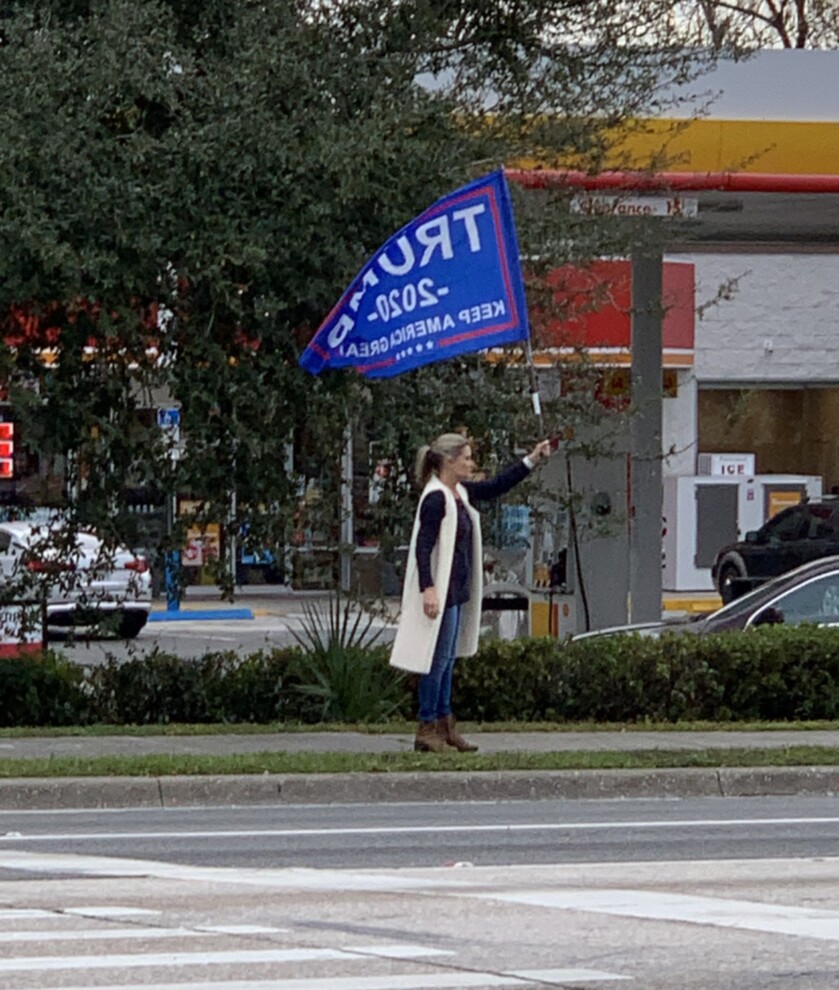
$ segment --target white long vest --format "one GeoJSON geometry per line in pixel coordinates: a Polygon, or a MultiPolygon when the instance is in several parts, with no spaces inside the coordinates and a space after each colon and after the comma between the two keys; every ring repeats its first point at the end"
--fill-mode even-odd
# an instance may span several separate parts
{"type": "MultiPolygon", "coordinates": [[[[414,523],[404,581],[400,619],[390,658],[390,665],[409,671],[424,674],[430,671],[447,598],[454,554],[457,525],[457,507],[454,493],[433,474],[422,492],[414,523]],[[434,620],[424,614],[416,557],[416,546],[420,525],[420,509],[423,501],[432,491],[442,491],[445,498],[445,510],[438,539],[431,556],[432,574],[442,608],[434,620]]],[[[465,488],[458,483],[457,491],[472,520],[472,566],[470,599],[463,605],[455,652],[458,657],[474,655],[478,648],[483,590],[483,558],[480,514],[471,505],[465,488]]]]}

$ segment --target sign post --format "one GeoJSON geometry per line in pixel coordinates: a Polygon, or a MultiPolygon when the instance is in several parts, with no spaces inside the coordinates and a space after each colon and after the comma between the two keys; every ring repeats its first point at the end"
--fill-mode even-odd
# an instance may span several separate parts
{"type": "MultiPolygon", "coordinates": [[[[157,424],[163,432],[170,458],[174,464],[180,457],[180,409],[176,407],[157,409],[157,424]]],[[[181,555],[178,549],[170,549],[165,556],[164,580],[167,605],[167,611],[180,611],[180,594],[179,579],[181,563],[181,555]]],[[[171,538],[174,526],[176,496],[172,495],[167,500],[167,519],[166,524],[167,536],[171,538]]]]}

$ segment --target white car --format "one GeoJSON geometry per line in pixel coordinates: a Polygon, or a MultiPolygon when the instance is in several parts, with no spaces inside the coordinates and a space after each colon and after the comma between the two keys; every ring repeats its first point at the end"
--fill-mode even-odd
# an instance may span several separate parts
{"type": "Polygon", "coordinates": [[[58,525],[17,521],[0,522],[0,573],[6,599],[31,600],[45,595],[47,627],[105,624],[123,638],[134,638],[146,624],[151,607],[151,576],[146,559],[123,547],[109,548],[92,532],[78,531],[71,536],[58,525]]]}

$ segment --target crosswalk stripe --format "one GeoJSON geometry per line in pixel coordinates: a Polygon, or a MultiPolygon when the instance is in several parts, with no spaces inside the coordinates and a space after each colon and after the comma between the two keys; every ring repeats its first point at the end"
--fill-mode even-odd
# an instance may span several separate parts
{"type": "Polygon", "coordinates": [[[529,971],[505,974],[475,973],[456,971],[425,974],[392,974],[385,976],[346,977],[289,979],[217,981],[196,983],[134,984],[74,986],[63,986],[60,990],[459,990],[472,987],[489,988],[516,988],[587,981],[592,982],[623,980],[632,978],[593,970],[575,969],[533,970],[533,976],[526,975],[529,971]]]}
{"type": "Polygon", "coordinates": [[[680,922],[780,934],[839,942],[839,911],[825,910],[770,903],[636,890],[611,888],[602,890],[520,891],[491,894],[469,894],[465,896],[504,902],[669,922],[680,922]]]}
{"type": "Polygon", "coordinates": [[[410,944],[398,944],[347,946],[342,947],[344,952],[362,955],[393,959],[409,959],[425,957],[434,957],[451,956],[456,954],[452,951],[410,944]]]}
{"type": "Polygon", "coordinates": [[[22,956],[0,959],[0,972],[25,971],[47,971],[142,968],[149,967],[180,967],[223,964],[248,965],[263,963],[277,963],[344,960],[348,956],[338,950],[289,949],[285,950],[256,950],[205,952],[188,952],[70,956],[22,956]]]}
{"type": "Polygon", "coordinates": [[[559,970],[555,969],[514,971],[512,975],[539,983],[561,983],[584,982],[617,981],[632,980],[630,976],[609,973],[602,971],[579,968],[559,970]]]}
{"type": "Polygon", "coordinates": [[[41,909],[0,909],[0,922],[12,920],[56,917],[55,912],[41,909]]]}
{"type": "Polygon", "coordinates": [[[18,930],[0,932],[0,943],[80,941],[93,941],[122,939],[131,940],[149,940],[198,937],[214,937],[220,933],[205,929],[171,928],[135,928],[70,929],[18,930]]]}
{"type": "MultiPolygon", "coordinates": [[[[363,947],[343,949],[286,949],[244,950],[134,954],[12,957],[0,959],[0,972],[23,971],[54,971],[78,969],[144,968],[160,966],[173,968],[201,965],[244,965],[320,961],[345,961],[366,958],[387,958],[388,946],[368,948],[363,947]]],[[[394,958],[416,958],[448,956],[454,953],[429,947],[400,945],[394,947],[394,958]]]]}
{"type": "MultiPolygon", "coordinates": [[[[0,866],[36,873],[70,872],[92,876],[143,878],[154,877],[177,881],[216,882],[262,887],[266,889],[287,889],[336,892],[341,891],[373,892],[378,891],[439,890],[442,880],[408,876],[395,872],[386,874],[338,869],[332,870],[311,868],[241,869],[227,867],[191,866],[171,862],[63,853],[3,852],[0,856],[0,866]]],[[[465,886],[461,881],[447,879],[446,887],[465,886]]]]}
{"type": "Polygon", "coordinates": [[[115,905],[83,905],[79,906],[62,908],[62,913],[68,915],[77,915],[89,917],[96,917],[105,919],[161,915],[161,910],[115,905]]]}

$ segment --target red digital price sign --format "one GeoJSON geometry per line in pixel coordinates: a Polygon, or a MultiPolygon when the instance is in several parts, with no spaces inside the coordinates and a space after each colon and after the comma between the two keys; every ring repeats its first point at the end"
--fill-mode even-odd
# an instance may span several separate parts
{"type": "Polygon", "coordinates": [[[0,480],[5,479],[12,479],[14,475],[14,423],[8,422],[0,422],[0,480]]]}

